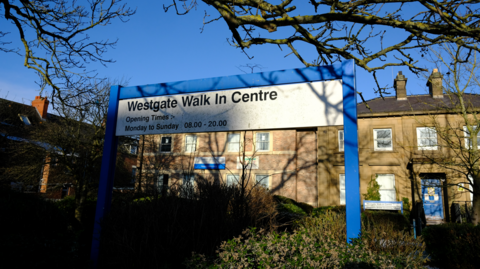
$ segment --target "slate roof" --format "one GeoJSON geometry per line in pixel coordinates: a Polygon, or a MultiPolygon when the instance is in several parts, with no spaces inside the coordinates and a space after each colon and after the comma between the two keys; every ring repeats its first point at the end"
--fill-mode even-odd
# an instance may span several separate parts
{"type": "MultiPolygon", "coordinates": [[[[389,115],[413,114],[437,111],[439,110],[445,112],[445,109],[454,108],[459,102],[457,97],[446,95],[442,98],[433,98],[429,95],[412,95],[407,96],[407,100],[397,100],[396,97],[385,97],[383,100],[381,97],[369,100],[367,102],[371,109],[371,111],[366,107],[364,103],[358,103],[357,108],[357,112],[360,117],[376,116],[389,115]]],[[[480,95],[476,94],[464,94],[464,101],[468,107],[480,109],[480,95]]]]}

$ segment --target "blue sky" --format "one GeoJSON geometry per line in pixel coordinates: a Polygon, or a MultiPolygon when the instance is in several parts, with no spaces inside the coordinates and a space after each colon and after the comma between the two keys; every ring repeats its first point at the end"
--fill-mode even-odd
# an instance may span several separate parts
{"type": "MultiPolygon", "coordinates": [[[[241,74],[240,66],[248,64],[259,64],[264,68],[255,72],[305,67],[294,55],[286,56],[290,52],[286,46],[281,50],[275,46],[257,46],[247,50],[248,55],[255,57],[250,60],[238,49],[230,46],[226,39],[232,37],[224,20],[207,25],[202,34],[200,30],[205,10],[214,17],[217,11],[201,3],[197,10],[183,16],[177,16],[174,11],[163,12],[162,1],[130,1],[127,5],[137,9],[137,13],[126,24],[115,20],[111,25],[97,28],[89,34],[96,39],[119,39],[116,49],[110,49],[105,56],[116,61],[105,67],[94,63],[86,66],[90,69],[96,69],[100,77],[108,77],[114,79],[126,78],[130,80],[129,85],[139,85],[241,74]]],[[[35,83],[37,76],[34,71],[23,66],[23,57],[13,54],[0,52],[0,97],[28,104],[38,95],[39,88],[35,83]]],[[[426,81],[409,72],[407,68],[399,67],[379,72],[381,83],[391,85],[398,71],[402,71],[408,77],[407,90],[409,94],[424,94],[426,81]]],[[[373,92],[375,85],[372,75],[357,67],[357,86],[367,99],[376,97],[373,92]]],[[[11,47],[20,47],[18,33],[2,19],[2,29],[12,32],[2,41],[12,41],[11,47]]],[[[309,61],[316,57],[313,52],[309,61]]]]}

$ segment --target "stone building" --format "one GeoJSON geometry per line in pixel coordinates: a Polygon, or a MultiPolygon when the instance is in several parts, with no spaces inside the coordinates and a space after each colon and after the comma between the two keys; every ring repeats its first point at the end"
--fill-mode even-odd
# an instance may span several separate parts
{"type": "MultiPolygon", "coordinates": [[[[144,178],[148,175],[147,185],[156,188],[163,188],[178,184],[184,184],[195,178],[206,178],[233,185],[242,173],[242,160],[246,157],[252,164],[246,171],[252,182],[258,182],[268,188],[272,193],[288,197],[314,206],[345,205],[344,160],[343,147],[348,141],[343,140],[343,126],[326,127],[232,132],[194,133],[142,136],[140,144],[140,154],[144,156],[138,160],[137,167],[141,167],[144,178]],[[207,157],[225,157],[225,169],[195,169],[194,161],[207,157]]],[[[461,117],[450,110],[455,106],[456,99],[444,94],[442,88],[442,75],[434,70],[428,81],[429,95],[407,95],[407,78],[399,73],[394,82],[396,96],[368,100],[369,110],[362,102],[357,105],[360,167],[360,194],[366,193],[371,180],[376,180],[380,185],[381,199],[385,201],[401,201],[406,197],[411,203],[422,199],[427,206],[436,204],[441,212],[440,219],[448,217],[448,205],[455,201],[460,202],[471,201],[471,194],[462,187],[468,188],[463,175],[436,163],[434,160],[446,157],[455,158],[453,151],[444,145],[435,129],[442,125],[447,126],[457,123],[461,124],[461,117]],[[437,182],[437,186],[426,186],[426,179],[437,182]]],[[[464,99],[474,107],[480,106],[480,96],[467,94],[464,99]]],[[[463,133],[458,136],[467,141],[463,133]]],[[[438,214],[432,218],[439,218],[438,214]]]]}

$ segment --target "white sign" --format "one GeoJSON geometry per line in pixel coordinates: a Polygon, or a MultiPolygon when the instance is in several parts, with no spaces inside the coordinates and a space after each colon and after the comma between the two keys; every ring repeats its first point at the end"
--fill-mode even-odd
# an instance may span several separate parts
{"type": "Polygon", "coordinates": [[[402,202],[380,202],[368,201],[364,201],[364,209],[384,210],[402,210],[402,202]]]}
{"type": "Polygon", "coordinates": [[[245,167],[245,169],[259,169],[259,158],[258,156],[256,157],[245,157],[245,162],[240,161],[243,159],[241,157],[237,157],[237,169],[243,169],[243,165],[247,165],[245,167]]]}
{"type": "Polygon", "coordinates": [[[274,129],[298,127],[309,127],[343,125],[343,108],[342,83],[339,79],[333,81],[317,82],[221,91],[156,97],[121,100],[119,103],[116,136],[131,135],[181,133],[265,129],[274,129]]]}

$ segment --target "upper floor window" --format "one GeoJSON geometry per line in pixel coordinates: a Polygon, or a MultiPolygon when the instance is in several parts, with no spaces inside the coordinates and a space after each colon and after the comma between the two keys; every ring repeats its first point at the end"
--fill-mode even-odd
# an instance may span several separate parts
{"type": "Polygon", "coordinates": [[[228,134],[227,138],[227,142],[228,152],[239,152],[240,150],[240,134],[238,133],[234,133],[232,134],[228,134]]]}
{"type": "Polygon", "coordinates": [[[161,152],[171,152],[172,148],[172,137],[170,136],[165,136],[161,138],[161,142],[160,149],[161,152]]]}
{"type": "Polygon", "coordinates": [[[268,151],[269,149],[269,133],[265,133],[261,132],[263,133],[256,133],[256,150],[259,151],[268,151]]]}
{"type": "Polygon", "coordinates": [[[417,141],[418,149],[421,150],[436,150],[438,149],[437,136],[436,129],[433,127],[417,127],[417,141]]]}
{"type": "Polygon", "coordinates": [[[339,174],[339,180],[340,198],[340,205],[344,205],[346,204],[345,187],[345,174],[339,174]]]}
{"type": "Polygon", "coordinates": [[[195,152],[196,149],[197,137],[196,135],[186,135],[185,138],[185,152],[195,152]]]}
{"type": "Polygon", "coordinates": [[[344,130],[338,130],[338,135],[339,151],[342,152],[344,151],[344,130]]]}
{"type": "Polygon", "coordinates": [[[269,175],[257,175],[255,176],[256,182],[256,184],[263,187],[267,189],[269,189],[269,175]]]}
{"type": "Polygon", "coordinates": [[[392,129],[375,129],[373,130],[374,134],[374,150],[377,151],[393,150],[392,135],[392,129]]]}
{"type": "MultiPolygon", "coordinates": [[[[469,149],[472,147],[472,141],[470,133],[468,130],[467,126],[464,126],[465,142],[465,147],[469,149]]],[[[480,130],[477,134],[477,148],[479,148],[480,150],[480,130]]],[[[472,126],[473,130],[476,131],[477,127],[478,126],[472,126]]]]}
{"type": "Polygon", "coordinates": [[[377,174],[376,182],[380,185],[380,189],[379,192],[381,197],[381,201],[396,201],[395,182],[395,178],[394,174],[377,174]]]}

